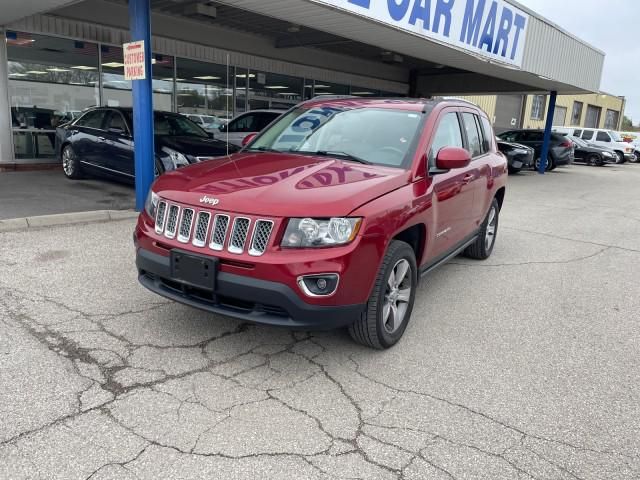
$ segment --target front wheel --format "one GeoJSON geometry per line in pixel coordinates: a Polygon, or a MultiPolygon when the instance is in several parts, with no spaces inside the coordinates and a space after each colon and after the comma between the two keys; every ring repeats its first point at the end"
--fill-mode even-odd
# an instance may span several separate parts
{"type": "Polygon", "coordinates": [[[367,307],[359,319],[349,327],[349,333],[356,342],[375,349],[385,349],[391,347],[399,341],[407,326],[412,312],[417,284],[417,265],[414,250],[405,242],[393,240],[388,248],[377,276],[373,291],[367,303],[367,307]]]}
{"type": "Polygon", "coordinates": [[[475,241],[464,252],[465,256],[473,259],[484,260],[490,257],[494,247],[498,229],[500,208],[496,199],[494,198],[486,217],[482,224],[475,241]]]}
{"type": "Polygon", "coordinates": [[[602,165],[602,163],[599,155],[593,154],[594,155],[589,155],[586,160],[586,164],[590,166],[598,166],[602,165]]]}
{"type": "Polygon", "coordinates": [[[640,163],[640,152],[636,151],[635,153],[634,151],[634,159],[633,163],[640,163]]]}
{"type": "Polygon", "coordinates": [[[622,164],[626,162],[624,155],[622,152],[616,151],[617,161],[616,163],[618,164],[622,164]]]}
{"type": "Polygon", "coordinates": [[[82,178],[81,166],[79,160],[74,151],[72,145],[66,145],[62,151],[62,163],[63,171],[66,177],[70,179],[77,179],[82,178]]]}
{"type": "Polygon", "coordinates": [[[508,173],[511,174],[516,174],[520,172],[521,170],[521,168],[517,168],[509,166],[508,169],[508,173]]]}

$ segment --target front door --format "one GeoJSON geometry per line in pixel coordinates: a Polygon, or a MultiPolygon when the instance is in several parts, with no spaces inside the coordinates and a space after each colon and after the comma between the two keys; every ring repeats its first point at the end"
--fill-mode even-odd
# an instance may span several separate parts
{"type": "Polygon", "coordinates": [[[105,157],[103,160],[104,165],[115,173],[123,175],[129,178],[134,178],[134,144],[132,136],[121,112],[115,110],[111,110],[106,122],[105,143],[104,153],[105,157]]]}
{"type": "MultiPolygon", "coordinates": [[[[449,172],[436,174],[433,178],[434,202],[434,229],[432,233],[433,251],[433,257],[438,257],[446,254],[461,244],[472,232],[472,216],[474,200],[475,181],[477,177],[476,166],[471,164],[467,168],[451,170],[449,172]]],[[[450,109],[444,111],[438,120],[428,157],[430,166],[434,167],[438,152],[444,147],[451,146],[464,148],[465,144],[461,126],[461,118],[455,110],[450,109]]]]}
{"type": "Polygon", "coordinates": [[[97,109],[88,112],[84,115],[73,125],[74,135],[74,149],[77,156],[80,161],[91,166],[102,166],[100,162],[103,156],[104,150],[104,136],[105,110],[97,109]]]}

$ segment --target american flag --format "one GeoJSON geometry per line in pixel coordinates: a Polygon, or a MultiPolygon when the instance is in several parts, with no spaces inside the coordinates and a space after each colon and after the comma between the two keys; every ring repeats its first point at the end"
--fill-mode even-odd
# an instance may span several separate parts
{"type": "Polygon", "coordinates": [[[78,54],[85,55],[93,57],[97,57],[98,45],[93,43],[81,41],[74,41],[73,53],[78,54]]]}
{"type": "Polygon", "coordinates": [[[21,32],[7,31],[6,33],[7,45],[12,46],[20,46],[25,47],[32,46],[35,40],[31,34],[21,32]]]}

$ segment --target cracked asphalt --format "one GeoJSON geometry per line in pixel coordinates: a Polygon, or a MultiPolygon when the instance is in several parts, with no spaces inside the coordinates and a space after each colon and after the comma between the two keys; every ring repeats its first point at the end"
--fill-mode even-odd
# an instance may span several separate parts
{"type": "Polygon", "coordinates": [[[528,173],[511,177],[494,255],[487,263],[458,258],[428,277],[420,286],[411,322],[401,343],[384,353],[355,345],[344,331],[313,333],[260,327],[212,315],[166,301],[137,285],[130,221],[63,227],[0,234],[0,479],[356,479],[640,479],[640,198],[640,164],[594,168],[575,166],[544,176],[528,173]]]}

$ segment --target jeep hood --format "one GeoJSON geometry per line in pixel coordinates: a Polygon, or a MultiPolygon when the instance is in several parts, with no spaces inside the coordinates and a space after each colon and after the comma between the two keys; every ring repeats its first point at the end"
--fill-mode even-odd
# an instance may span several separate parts
{"type": "Polygon", "coordinates": [[[162,198],[195,206],[207,206],[214,199],[218,200],[216,210],[274,217],[295,217],[316,216],[323,217],[347,215],[360,206],[409,182],[411,172],[397,168],[366,165],[324,156],[313,156],[284,153],[242,153],[189,166],[161,176],[156,182],[153,188],[162,198]]]}

